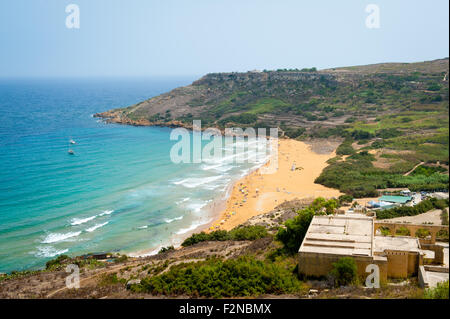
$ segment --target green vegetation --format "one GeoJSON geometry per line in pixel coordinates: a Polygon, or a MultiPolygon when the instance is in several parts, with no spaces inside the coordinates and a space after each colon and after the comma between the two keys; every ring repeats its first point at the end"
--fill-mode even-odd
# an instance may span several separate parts
{"type": "Polygon", "coordinates": [[[162,247],[159,251],[158,254],[162,254],[166,252],[175,250],[174,246],[170,246],[166,247],[162,247]]]}
{"type": "Polygon", "coordinates": [[[340,205],[344,204],[348,204],[353,202],[353,197],[350,195],[342,195],[338,197],[338,200],[340,205]]]}
{"type": "Polygon", "coordinates": [[[429,230],[428,229],[420,228],[416,231],[415,236],[421,238],[425,238],[431,234],[429,230]]]}
{"type": "Polygon", "coordinates": [[[252,124],[256,122],[257,118],[258,117],[254,114],[248,113],[241,113],[243,114],[232,116],[230,116],[224,119],[219,122],[220,124],[224,125],[228,123],[247,124],[252,124]]]}
{"type": "Polygon", "coordinates": [[[353,140],[351,139],[346,139],[336,150],[336,154],[339,155],[350,155],[355,154],[355,150],[353,149],[352,144],[353,140]]]}
{"type": "Polygon", "coordinates": [[[61,255],[56,258],[52,260],[47,261],[46,264],[46,270],[53,270],[61,268],[63,265],[67,264],[68,260],[70,260],[70,257],[66,255],[61,255]]]}
{"type": "Polygon", "coordinates": [[[417,167],[410,176],[404,176],[404,173],[411,169],[415,163],[399,162],[387,169],[378,168],[373,165],[376,158],[365,150],[356,153],[351,145],[351,140],[347,139],[337,148],[337,155],[350,155],[345,161],[341,160],[332,161],[322,172],[315,182],[332,188],[336,188],[343,192],[353,196],[357,198],[362,197],[374,197],[379,195],[376,189],[382,189],[392,187],[406,187],[413,191],[431,191],[448,190],[449,175],[440,173],[444,170],[441,168],[422,166],[417,167]]]}
{"type": "Polygon", "coordinates": [[[286,128],[281,128],[284,130],[285,134],[285,136],[289,137],[294,139],[300,137],[306,130],[306,129],[302,127],[298,128],[288,128],[284,127],[286,128]]]}
{"type": "Polygon", "coordinates": [[[180,88],[169,93],[170,98],[182,96],[186,105],[177,105],[177,113],[174,109],[161,113],[157,97],[130,107],[116,110],[121,118],[136,120],[143,119],[154,121],[180,120],[186,123],[195,118],[202,120],[203,124],[223,128],[228,126],[255,127],[280,127],[287,137],[299,139],[340,137],[345,141],[337,148],[337,155],[350,155],[345,159],[332,161],[316,182],[337,189],[354,197],[377,196],[376,189],[390,187],[407,187],[414,191],[448,190],[449,136],[449,96],[448,83],[441,81],[448,68],[448,59],[420,63],[383,65],[375,70],[370,65],[345,68],[346,72],[336,73],[334,69],[317,72],[316,68],[294,69],[281,69],[273,71],[238,73],[216,73],[206,75],[187,88],[180,88]],[[407,176],[403,176],[420,162],[424,163],[407,176]],[[355,143],[365,146],[358,151],[351,144],[355,143]],[[366,152],[370,154],[372,150],[377,152],[376,156],[368,156],[366,152]]]}
{"type": "Polygon", "coordinates": [[[441,216],[441,221],[442,225],[449,225],[449,219],[448,210],[446,209],[442,209],[441,215],[440,218],[441,216]]]}
{"type": "Polygon", "coordinates": [[[0,276],[0,282],[8,280],[12,280],[25,277],[28,276],[34,275],[39,273],[42,271],[32,271],[26,270],[28,271],[13,271],[9,274],[4,275],[0,276]]]}
{"type": "Polygon", "coordinates": [[[427,299],[449,299],[449,282],[448,280],[442,283],[438,283],[436,288],[434,288],[426,289],[424,293],[424,298],[427,299]]]}
{"type": "Polygon", "coordinates": [[[384,226],[383,226],[379,228],[380,231],[382,236],[390,236],[391,234],[391,232],[389,228],[384,226]]]}
{"type": "Polygon", "coordinates": [[[126,279],[122,278],[118,278],[116,273],[111,274],[105,273],[107,274],[102,274],[99,279],[98,282],[99,287],[103,287],[108,286],[120,284],[123,285],[126,283],[126,279]]]}
{"type": "Polygon", "coordinates": [[[285,251],[291,254],[297,253],[305,236],[309,226],[314,216],[317,215],[332,214],[338,206],[338,201],[334,199],[326,200],[319,197],[308,207],[298,211],[296,216],[292,219],[287,220],[285,223],[284,228],[280,228],[276,235],[276,239],[283,243],[285,251]]]}
{"type": "Polygon", "coordinates": [[[116,257],[115,262],[119,263],[122,262],[126,261],[128,260],[128,256],[124,254],[122,255],[118,254],[117,259],[116,257]]]}
{"type": "Polygon", "coordinates": [[[450,242],[449,241],[449,234],[448,230],[443,229],[439,231],[436,235],[436,239],[440,241],[450,242]]]}
{"type": "Polygon", "coordinates": [[[333,263],[333,268],[330,274],[332,277],[336,286],[342,286],[351,284],[355,284],[357,281],[357,267],[354,258],[350,257],[344,257],[339,259],[336,263],[333,263]]]}
{"type": "Polygon", "coordinates": [[[443,173],[447,170],[441,167],[435,167],[431,166],[419,165],[411,174],[411,175],[416,176],[421,176],[419,175],[427,176],[429,176],[428,177],[433,175],[436,173],[443,173]]]}
{"type": "Polygon", "coordinates": [[[434,198],[422,201],[418,204],[412,207],[406,206],[395,207],[390,209],[383,210],[377,211],[377,219],[388,219],[397,217],[408,216],[415,216],[426,212],[435,209],[441,209],[448,206],[448,200],[438,200],[434,198]]]}
{"type": "Polygon", "coordinates": [[[396,235],[401,236],[410,236],[411,234],[408,228],[407,228],[403,226],[401,227],[399,227],[396,232],[396,235]]]}
{"type": "Polygon", "coordinates": [[[205,261],[193,263],[184,263],[172,266],[168,271],[163,274],[151,277],[144,278],[139,285],[132,285],[131,290],[138,292],[148,292],[157,295],[187,295],[197,297],[211,297],[215,298],[230,297],[257,296],[263,294],[271,294],[294,293],[302,291],[302,283],[293,275],[292,271],[278,265],[269,261],[264,262],[250,257],[241,257],[237,259],[225,260],[214,258],[205,261]]]}
{"type": "Polygon", "coordinates": [[[268,233],[266,228],[262,226],[239,226],[229,231],[223,230],[219,230],[208,233],[203,232],[192,235],[183,242],[182,245],[184,247],[190,246],[204,241],[215,241],[238,240],[254,240],[268,236],[268,233]]]}

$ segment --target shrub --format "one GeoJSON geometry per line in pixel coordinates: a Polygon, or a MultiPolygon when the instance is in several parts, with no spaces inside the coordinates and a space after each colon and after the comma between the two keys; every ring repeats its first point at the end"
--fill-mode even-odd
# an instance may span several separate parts
{"type": "Polygon", "coordinates": [[[58,268],[63,265],[62,264],[69,259],[70,259],[70,257],[66,255],[61,255],[56,258],[52,260],[47,261],[46,264],[46,270],[58,268]]]}
{"type": "Polygon", "coordinates": [[[432,288],[425,290],[424,297],[426,299],[449,299],[449,282],[448,280],[440,284],[439,282],[436,287],[437,288],[432,288]]]}
{"type": "Polygon", "coordinates": [[[167,247],[163,247],[159,250],[158,254],[161,254],[169,251],[173,251],[175,249],[174,246],[169,246],[167,247]]]}
{"type": "Polygon", "coordinates": [[[449,240],[449,234],[448,230],[443,229],[438,232],[437,231],[436,238],[441,241],[445,241],[448,242],[449,240]]]}
{"type": "Polygon", "coordinates": [[[265,237],[268,235],[267,230],[264,226],[246,226],[242,227],[237,227],[230,231],[229,235],[232,240],[254,240],[265,237]]]}
{"type": "Polygon", "coordinates": [[[338,199],[341,205],[342,204],[347,203],[351,203],[353,200],[353,196],[349,195],[345,194],[347,195],[342,195],[338,197],[338,199]]]}
{"type": "Polygon", "coordinates": [[[332,213],[337,206],[337,201],[334,199],[326,200],[319,197],[308,207],[297,212],[297,216],[292,219],[287,220],[284,225],[284,228],[280,228],[276,235],[276,239],[282,242],[285,250],[289,253],[293,254],[297,253],[302,243],[311,222],[314,216],[315,215],[327,213],[332,213]]]}
{"type": "Polygon", "coordinates": [[[227,123],[249,124],[255,123],[257,121],[257,117],[255,114],[245,113],[241,113],[243,114],[230,116],[225,119],[221,120],[220,123],[221,124],[223,125],[227,123]]]}
{"type": "Polygon", "coordinates": [[[123,262],[128,260],[128,256],[126,255],[118,255],[118,256],[115,260],[115,262],[123,262]]]}
{"type": "Polygon", "coordinates": [[[422,228],[421,228],[416,231],[415,236],[421,238],[425,238],[430,235],[430,231],[426,229],[422,228]]]}
{"type": "Polygon", "coordinates": [[[124,284],[126,283],[126,279],[122,278],[119,279],[117,276],[117,273],[114,273],[110,274],[101,274],[98,280],[98,284],[100,287],[111,286],[111,285],[124,284]]]}
{"type": "Polygon", "coordinates": [[[379,228],[380,232],[381,232],[382,236],[390,236],[391,234],[391,230],[387,227],[382,226],[382,227],[379,228]]]}
{"type": "Polygon", "coordinates": [[[350,257],[344,257],[339,259],[336,263],[333,263],[333,268],[330,274],[333,278],[336,286],[348,285],[356,282],[357,278],[357,268],[356,263],[354,259],[350,257]]]}
{"type": "Polygon", "coordinates": [[[375,136],[369,132],[361,130],[356,130],[351,133],[352,137],[356,140],[367,140],[372,138],[375,136]]]}
{"type": "Polygon", "coordinates": [[[351,139],[347,139],[341,144],[339,146],[336,150],[336,154],[339,155],[351,155],[355,153],[355,151],[351,145],[352,144],[352,140],[351,139]]]}
{"type": "Polygon", "coordinates": [[[223,230],[219,230],[208,233],[203,232],[192,235],[184,241],[181,245],[184,247],[190,246],[204,241],[210,241],[243,240],[254,240],[265,237],[268,235],[267,229],[263,226],[239,226],[235,228],[230,231],[223,230]]]}
{"type": "Polygon", "coordinates": [[[294,293],[302,290],[302,284],[293,274],[293,272],[272,262],[268,261],[263,262],[250,257],[239,257],[241,258],[225,260],[214,258],[205,261],[194,263],[185,263],[172,266],[170,270],[160,275],[144,278],[139,285],[132,286],[131,289],[137,292],[148,292],[157,295],[185,295],[197,297],[211,297],[215,298],[245,296],[253,296],[263,294],[273,294],[294,293]]]}
{"type": "Polygon", "coordinates": [[[396,235],[403,236],[409,236],[411,235],[409,229],[403,226],[399,228],[398,228],[396,232],[396,235]]]}
{"type": "Polygon", "coordinates": [[[311,209],[305,209],[298,212],[298,215],[292,219],[287,220],[285,223],[285,228],[281,228],[276,235],[276,239],[280,241],[284,244],[284,248],[290,253],[295,254],[298,250],[302,243],[315,212],[311,209]]]}
{"type": "Polygon", "coordinates": [[[285,131],[285,135],[291,138],[296,138],[300,136],[304,133],[305,133],[306,129],[302,127],[296,129],[290,128],[286,129],[285,131]]]}
{"type": "Polygon", "coordinates": [[[402,135],[402,132],[399,131],[395,128],[388,128],[386,129],[381,129],[376,131],[376,137],[379,137],[385,139],[397,137],[402,135]]]}

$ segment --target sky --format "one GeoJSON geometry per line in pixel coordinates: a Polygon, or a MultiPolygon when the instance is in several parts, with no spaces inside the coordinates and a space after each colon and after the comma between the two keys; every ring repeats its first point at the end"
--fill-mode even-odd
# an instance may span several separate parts
{"type": "Polygon", "coordinates": [[[414,62],[449,57],[449,0],[368,0],[308,0],[116,0],[0,0],[0,77],[111,77],[184,76],[201,75],[213,72],[226,72],[286,68],[316,67],[320,69],[334,67],[389,62],[414,62]],[[76,4],[80,11],[80,29],[66,28],[66,6],[70,4],[76,4]],[[366,7],[370,3],[379,7],[379,28],[368,28],[366,7]]]}

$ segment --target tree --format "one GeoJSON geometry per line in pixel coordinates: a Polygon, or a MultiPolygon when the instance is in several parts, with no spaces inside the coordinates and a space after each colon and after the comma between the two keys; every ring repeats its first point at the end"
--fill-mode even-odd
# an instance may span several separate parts
{"type": "Polygon", "coordinates": [[[284,247],[288,252],[293,254],[297,252],[300,247],[303,240],[306,234],[315,212],[312,208],[308,208],[298,212],[298,215],[292,219],[285,221],[285,228],[281,228],[276,235],[276,239],[280,241],[284,244],[284,247]]]}
{"type": "Polygon", "coordinates": [[[285,228],[280,228],[276,235],[276,239],[282,242],[285,250],[289,253],[293,254],[297,253],[307,232],[314,215],[324,215],[324,209],[327,214],[333,214],[338,205],[335,199],[326,200],[318,196],[309,207],[298,211],[296,216],[292,219],[287,220],[285,223],[285,228]]]}

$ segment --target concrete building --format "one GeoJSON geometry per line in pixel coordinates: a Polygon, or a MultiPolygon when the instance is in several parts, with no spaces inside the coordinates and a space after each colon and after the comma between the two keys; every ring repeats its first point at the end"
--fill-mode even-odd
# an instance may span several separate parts
{"type": "Polygon", "coordinates": [[[333,267],[333,263],[337,262],[340,258],[349,256],[355,259],[358,269],[358,274],[362,276],[366,274],[366,267],[370,264],[377,264],[380,269],[380,274],[382,280],[387,278],[387,258],[380,256],[374,255],[374,219],[360,214],[352,214],[352,216],[348,215],[343,215],[314,216],[299,251],[299,273],[307,276],[318,277],[327,276],[333,267]]]}
{"type": "MultiPolygon", "coordinates": [[[[397,236],[375,236],[375,231],[378,227],[374,218],[360,214],[347,214],[342,215],[314,216],[299,250],[299,273],[311,277],[320,277],[327,276],[333,268],[333,264],[343,257],[351,257],[355,259],[359,275],[363,277],[367,276],[366,267],[370,264],[379,265],[381,281],[390,278],[404,278],[418,275],[423,264],[425,253],[418,238],[397,236]]],[[[424,249],[434,248],[434,242],[424,249]]]]}

